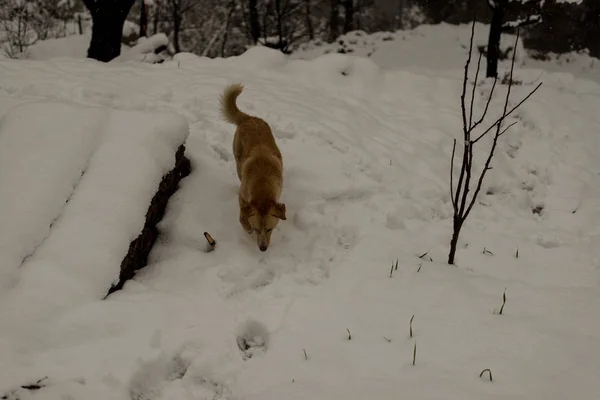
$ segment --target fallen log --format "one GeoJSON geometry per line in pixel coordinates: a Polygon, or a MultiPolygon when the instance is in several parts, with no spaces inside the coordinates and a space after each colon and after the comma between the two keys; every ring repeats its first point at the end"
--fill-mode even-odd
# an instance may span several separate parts
{"type": "Polygon", "coordinates": [[[137,238],[130,243],[128,252],[121,263],[119,281],[112,285],[105,297],[106,298],[114,292],[122,289],[126,281],[131,279],[135,276],[136,272],[146,266],[149,254],[160,233],[156,225],[162,220],[170,197],[177,191],[179,183],[182,179],[190,174],[191,170],[191,165],[189,160],[185,155],[185,146],[183,143],[178,149],[175,156],[175,167],[163,177],[160,183],[156,193],[152,199],[145,218],[145,223],[141,233],[137,238]]]}

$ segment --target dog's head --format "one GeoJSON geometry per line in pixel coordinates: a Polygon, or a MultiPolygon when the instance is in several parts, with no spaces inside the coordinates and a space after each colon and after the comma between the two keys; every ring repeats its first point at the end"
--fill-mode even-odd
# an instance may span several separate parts
{"type": "Polygon", "coordinates": [[[280,220],[286,220],[286,209],[285,204],[281,203],[274,202],[270,203],[257,205],[250,204],[246,204],[243,211],[247,216],[248,223],[256,234],[257,244],[261,251],[266,251],[270,243],[270,240],[273,229],[277,226],[280,220]]]}

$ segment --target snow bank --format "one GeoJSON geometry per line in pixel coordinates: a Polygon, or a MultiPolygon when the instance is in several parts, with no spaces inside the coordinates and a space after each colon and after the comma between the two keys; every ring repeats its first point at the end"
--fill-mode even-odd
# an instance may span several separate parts
{"type": "Polygon", "coordinates": [[[0,204],[0,226],[4,227],[0,232],[0,287],[5,287],[13,282],[10,276],[17,272],[25,258],[31,255],[47,236],[51,225],[60,214],[66,202],[70,197],[78,182],[94,149],[104,134],[103,124],[107,116],[107,112],[100,109],[84,108],[75,108],[80,114],[74,114],[74,106],[65,104],[31,103],[12,108],[0,121],[0,204]]]}
{"type": "MultiPolygon", "coordinates": [[[[81,59],[87,57],[87,51],[89,47],[91,38],[91,32],[80,35],[72,35],[62,38],[56,38],[39,41],[28,47],[25,53],[25,58],[32,60],[47,60],[59,58],[72,58],[81,59]]],[[[129,46],[121,44],[121,53],[128,51],[129,46]]]]}
{"type": "Polygon", "coordinates": [[[116,62],[121,61],[121,62],[128,61],[137,61],[149,63],[155,63],[163,60],[166,58],[154,52],[161,47],[167,47],[169,43],[169,40],[166,35],[162,33],[158,33],[148,38],[143,37],[138,39],[138,43],[130,49],[126,50],[118,57],[112,60],[116,62]]]}
{"type": "Polygon", "coordinates": [[[169,114],[117,111],[64,104],[39,103],[19,107],[5,114],[0,147],[3,157],[1,181],[11,183],[2,187],[3,243],[16,247],[11,253],[12,269],[20,256],[40,245],[21,267],[18,285],[3,295],[0,318],[9,330],[33,333],[31,326],[42,326],[47,319],[55,318],[63,311],[103,297],[119,275],[121,262],[127,253],[130,242],[138,236],[145,222],[145,214],[163,176],[173,168],[175,151],[188,135],[188,124],[183,118],[169,114]],[[23,198],[18,193],[32,194],[23,198]]]}

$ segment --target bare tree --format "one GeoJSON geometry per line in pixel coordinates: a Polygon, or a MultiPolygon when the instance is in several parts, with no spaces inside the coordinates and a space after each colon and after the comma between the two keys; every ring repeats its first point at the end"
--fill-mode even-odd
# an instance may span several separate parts
{"type": "Polygon", "coordinates": [[[0,30],[3,31],[5,38],[2,49],[7,56],[12,58],[16,58],[26,50],[31,45],[37,41],[38,36],[33,28],[36,11],[33,4],[12,0],[0,0],[0,30]]]}
{"type": "Polygon", "coordinates": [[[181,36],[183,29],[195,10],[203,5],[203,2],[198,0],[165,0],[164,5],[166,9],[165,13],[170,20],[172,27],[172,42],[176,53],[181,52],[182,47],[181,44],[181,36]]]}
{"type": "Polygon", "coordinates": [[[473,111],[475,92],[483,53],[479,54],[475,79],[472,90],[468,113],[465,101],[466,97],[468,78],[468,71],[472,56],[474,39],[475,21],[474,17],[472,26],[468,58],[465,65],[461,101],[463,128],[463,151],[461,169],[457,185],[454,188],[454,161],[457,143],[455,138],[452,152],[450,174],[450,191],[453,210],[453,229],[448,260],[448,264],[454,264],[457,245],[461,230],[474,205],[487,172],[491,169],[490,165],[499,139],[515,122],[504,128],[504,121],[509,116],[538,90],[542,83],[538,84],[526,97],[509,110],[508,105],[513,83],[513,75],[517,45],[519,38],[519,28],[517,32],[508,82],[508,87],[501,116],[480,134],[475,134],[475,129],[485,120],[498,78],[494,76],[493,84],[483,112],[479,119],[473,122],[473,111]],[[493,141],[484,165],[479,174],[473,194],[469,200],[468,195],[471,190],[473,175],[473,158],[475,146],[484,136],[493,131],[493,141]]]}
{"type": "Polygon", "coordinates": [[[500,42],[502,33],[537,23],[541,21],[541,8],[543,4],[543,0],[488,0],[488,4],[492,12],[487,49],[487,62],[486,77],[497,77],[498,61],[500,57],[500,42]],[[506,22],[505,20],[510,14],[515,15],[519,15],[526,14],[521,18],[506,22]]]}

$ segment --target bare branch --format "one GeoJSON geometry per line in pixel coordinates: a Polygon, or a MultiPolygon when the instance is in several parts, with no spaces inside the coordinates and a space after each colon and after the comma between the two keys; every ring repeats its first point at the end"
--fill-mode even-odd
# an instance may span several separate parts
{"type": "Polygon", "coordinates": [[[454,139],[453,142],[453,146],[451,159],[450,178],[450,188],[451,200],[455,214],[457,211],[457,205],[455,200],[454,197],[453,178],[454,164],[456,145],[456,139],[454,139]]]}
{"type": "Polygon", "coordinates": [[[471,61],[475,32],[475,27],[477,11],[477,1],[474,1],[473,24],[472,22],[468,57],[465,67],[461,97],[461,108],[463,124],[463,140],[464,146],[462,165],[456,190],[454,203],[458,204],[459,194],[463,186],[463,181],[465,178],[465,169],[464,167],[468,161],[468,156],[467,151],[468,147],[467,143],[470,143],[470,127],[467,125],[465,99],[466,95],[466,90],[468,79],[468,69],[471,61]]]}
{"type": "Polygon", "coordinates": [[[498,137],[502,136],[505,133],[513,126],[517,124],[516,120],[515,122],[514,122],[509,125],[498,134],[498,137]]]}
{"type": "Polygon", "coordinates": [[[471,128],[472,131],[479,125],[482,123],[486,116],[491,102],[498,78],[497,74],[494,78],[493,84],[484,110],[479,120],[477,120],[473,126],[471,128]]]}
{"type": "Polygon", "coordinates": [[[494,128],[494,126],[510,115],[526,101],[541,87],[542,83],[540,82],[531,92],[509,111],[508,111],[506,115],[500,117],[485,131],[478,137],[474,140],[473,139],[473,143],[476,143],[484,136],[490,131],[494,128]]]}
{"type": "Polygon", "coordinates": [[[528,15],[527,17],[519,20],[506,22],[501,28],[503,32],[509,31],[511,30],[520,28],[531,25],[536,24],[542,21],[541,15],[528,15]]]}
{"type": "Polygon", "coordinates": [[[469,117],[469,130],[472,131],[473,127],[472,128],[472,123],[473,111],[475,95],[478,79],[478,77],[480,70],[480,66],[483,54],[480,51],[477,66],[476,73],[472,90],[471,101],[469,117]]]}
{"type": "MultiPolygon", "coordinates": [[[[507,111],[509,99],[513,82],[513,75],[516,56],[516,50],[520,34],[519,28],[516,35],[514,51],[512,56],[510,73],[509,82],[502,115],[496,124],[491,126],[490,129],[495,126],[496,130],[491,148],[485,163],[485,165],[480,174],[475,191],[474,192],[469,205],[466,210],[465,218],[469,214],[481,189],[484,177],[490,168],[490,164],[494,154],[498,139],[501,134],[501,124],[508,115],[507,111]]],[[[528,97],[535,92],[536,88],[528,97]]]]}
{"type": "MultiPolygon", "coordinates": [[[[463,133],[466,142],[469,138],[469,126],[467,125],[466,112],[465,100],[468,81],[468,71],[472,56],[474,38],[475,24],[475,17],[471,29],[471,34],[470,39],[468,57],[464,69],[464,74],[462,90],[461,97],[461,105],[463,124],[463,133]]],[[[476,13],[476,1],[474,14],[476,13]]]]}

